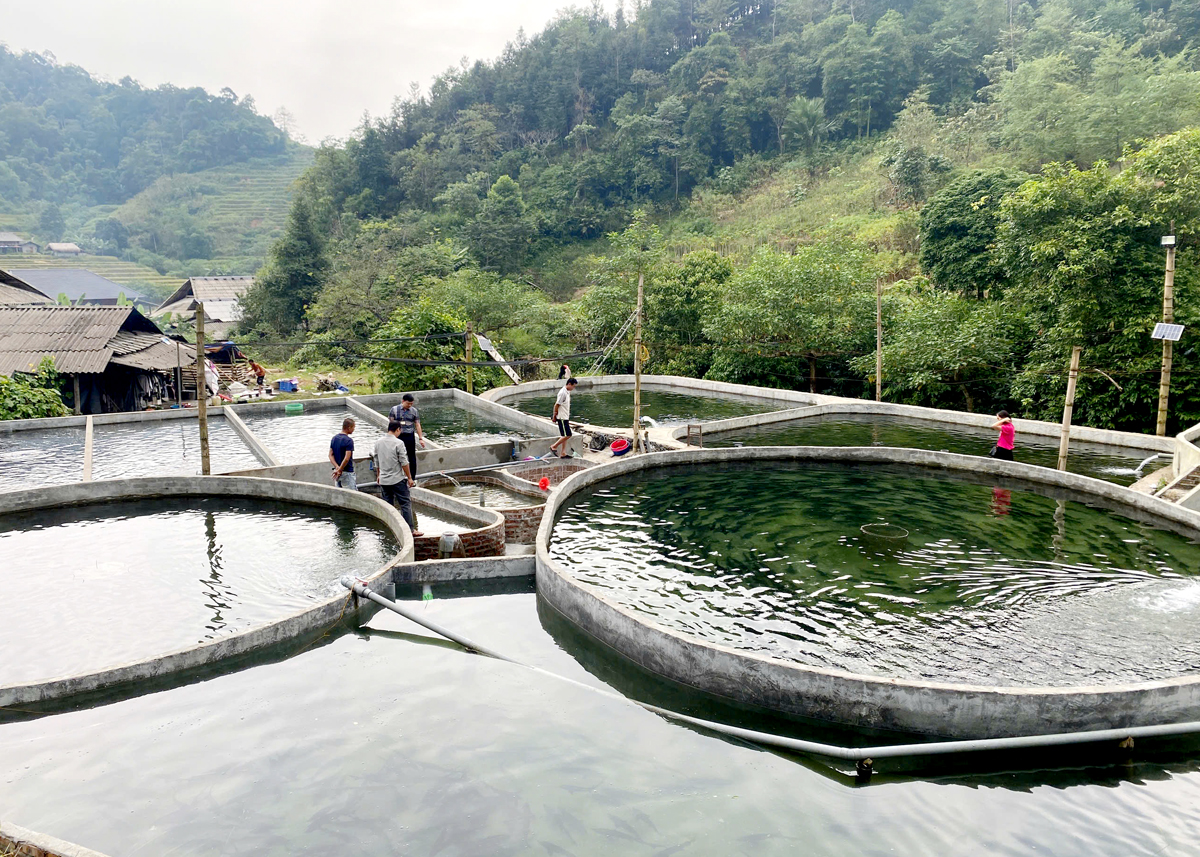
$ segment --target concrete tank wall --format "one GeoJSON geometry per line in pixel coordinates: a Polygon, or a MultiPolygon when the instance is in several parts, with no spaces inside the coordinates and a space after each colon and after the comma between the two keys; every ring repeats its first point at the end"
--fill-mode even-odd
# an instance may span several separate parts
{"type": "MultiPolygon", "coordinates": [[[[391,584],[391,566],[414,559],[414,539],[396,509],[363,493],[291,481],[222,476],[214,477],[173,476],[90,482],[20,491],[0,493],[0,514],[137,499],[224,496],[268,499],[357,512],[383,523],[401,546],[396,555],[365,581],[376,592],[391,584]]],[[[90,673],[80,674],[41,682],[0,687],[0,707],[21,706],[62,700],[74,696],[202,668],[223,660],[281,644],[328,627],[370,603],[351,595],[334,597],[286,617],[232,635],[151,658],[90,673]]],[[[48,593],[47,597],[61,597],[61,593],[48,593]]]]}
{"type": "Polygon", "coordinates": [[[642,456],[587,469],[570,477],[549,499],[537,541],[536,574],[539,597],[590,636],[653,673],[715,695],[794,715],[856,726],[955,738],[999,737],[1168,723],[1200,719],[1200,676],[1128,685],[1055,688],[960,685],[885,678],[811,667],[695,640],[660,626],[608,599],[603,591],[576,580],[549,557],[548,545],[558,512],[574,493],[615,476],[671,465],[713,465],[726,462],[762,462],[799,461],[901,464],[1032,486],[1066,498],[1095,503],[1140,520],[1146,520],[1190,538],[1200,538],[1200,514],[1103,481],[1022,464],[919,450],[796,447],[693,450],[642,456]]]}

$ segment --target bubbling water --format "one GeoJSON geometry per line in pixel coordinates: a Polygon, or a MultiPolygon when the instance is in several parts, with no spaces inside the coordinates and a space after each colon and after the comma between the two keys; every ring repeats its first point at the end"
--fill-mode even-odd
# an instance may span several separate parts
{"type": "Polygon", "coordinates": [[[1194,632],[1200,613],[1200,545],[1106,510],[1025,490],[981,485],[911,469],[778,463],[752,469],[745,465],[664,468],[607,482],[574,498],[561,512],[552,537],[550,553],[571,575],[653,622],[696,639],[818,667],[896,678],[988,685],[1052,686],[1156,680],[1200,671],[1200,636],[1194,632]],[[908,531],[905,539],[880,539],[861,532],[876,523],[908,531]]]}

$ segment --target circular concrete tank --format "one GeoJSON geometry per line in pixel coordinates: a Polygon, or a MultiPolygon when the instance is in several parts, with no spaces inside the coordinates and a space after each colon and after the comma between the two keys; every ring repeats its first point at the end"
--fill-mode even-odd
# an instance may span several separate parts
{"type": "MultiPolygon", "coordinates": [[[[644,611],[622,603],[611,589],[581,581],[552,556],[551,543],[555,525],[572,504],[572,497],[600,486],[608,492],[619,477],[653,479],[675,466],[707,468],[753,464],[756,468],[813,467],[842,463],[870,471],[900,465],[919,474],[950,476],[953,480],[1039,494],[1045,498],[1088,504],[1194,541],[1200,538],[1200,515],[1105,482],[1058,471],[967,456],[904,449],[795,447],[704,450],[661,453],[607,464],[575,474],[549,499],[537,542],[537,583],[540,599],[586,633],[648,671],[717,696],[791,715],[860,727],[952,738],[999,737],[1170,723],[1200,718],[1200,676],[1187,673],[1151,681],[1096,682],[1077,686],[999,685],[922,680],[819,667],[705,640],[666,625],[644,611]]],[[[604,568],[594,568],[592,577],[605,575],[604,568]]]]}
{"type": "MultiPolygon", "coordinates": [[[[242,509],[295,507],[315,522],[372,520],[390,541],[378,542],[370,557],[383,556],[384,561],[362,576],[376,592],[390,584],[390,566],[413,558],[413,538],[397,510],[365,494],[308,483],[245,477],[190,477],[178,476],[90,482],[0,494],[0,521],[43,513],[49,518],[67,518],[94,507],[98,516],[107,508],[124,511],[131,503],[153,510],[159,507],[187,507],[189,498],[197,505],[219,508],[225,504],[242,509]]],[[[358,611],[360,600],[330,586],[306,597],[304,605],[287,607],[277,619],[239,625],[237,629],[196,644],[87,671],[0,686],[0,707],[35,705],[118,687],[122,695],[142,680],[198,671],[213,664],[317,634],[358,611]]],[[[71,586],[48,580],[37,607],[53,614],[55,599],[72,599],[71,586]]],[[[131,622],[154,607],[130,601],[131,622]]],[[[60,628],[46,633],[70,634],[71,628],[60,628]]],[[[330,572],[339,564],[335,556],[331,559],[330,572]]]]}

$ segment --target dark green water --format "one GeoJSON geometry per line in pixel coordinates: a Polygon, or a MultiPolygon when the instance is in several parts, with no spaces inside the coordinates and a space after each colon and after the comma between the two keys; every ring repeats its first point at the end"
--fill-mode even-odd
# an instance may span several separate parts
{"type": "MultiPolygon", "coordinates": [[[[99,708],[0,726],[0,801],[6,819],[115,855],[392,855],[589,857],[691,855],[922,857],[975,854],[1002,857],[1142,857],[1192,854],[1200,837],[1200,771],[1193,762],[1148,760],[1142,743],[1129,766],[1110,765],[1108,754],[1092,751],[1077,771],[1046,757],[1044,774],[1001,773],[920,780],[879,778],[865,789],[819,765],[722,740],[548,677],[445,646],[396,615],[381,612],[361,635],[347,635],[288,660],[99,708]]],[[[532,593],[443,600],[436,585],[433,600],[420,605],[426,616],[518,658],[594,685],[598,682],[541,626],[532,593]]]]}
{"type": "MultiPolygon", "coordinates": [[[[534,435],[524,430],[510,427],[500,422],[469,410],[452,405],[421,405],[418,401],[417,406],[420,414],[422,430],[427,438],[447,446],[458,446],[499,442],[511,438],[528,439],[534,435]]],[[[391,406],[377,405],[373,408],[384,415],[389,413],[391,406]]],[[[552,434],[551,427],[548,423],[546,434],[552,434]]]]}
{"type": "Polygon", "coordinates": [[[135,501],[0,516],[0,600],[6,617],[0,624],[0,685],[90,671],[152,656],[233,633],[288,614],[340,592],[339,576],[373,574],[397,551],[395,540],[372,519],[338,511],[283,503],[227,498],[190,498],[178,500],[135,501]]]}
{"type": "MultiPolygon", "coordinates": [[[[700,420],[717,420],[785,409],[786,404],[726,397],[693,395],[661,390],[643,388],[641,413],[664,425],[675,425],[700,420]]],[[[633,389],[599,389],[594,391],[580,387],[571,395],[571,421],[609,427],[633,426],[633,389]]],[[[505,405],[535,416],[549,419],[552,414],[557,392],[549,394],[527,394],[503,400],[505,405]]]]}
{"type": "MultiPolygon", "coordinates": [[[[973,455],[987,455],[995,444],[997,432],[975,427],[881,415],[853,415],[838,414],[820,416],[704,437],[706,447],[757,446],[868,446],[904,447],[973,455]]],[[[1075,441],[1070,444],[1068,471],[1129,486],[1139,478],[1133,470],[1150,454],[1125,448],[1075,441]]],[[[1019,433],[1016,440],[1015,461],[1053,468],[1057,466],[1058,444],[1053,439],[1019,433]]],[[[1148,464],[1148,471],[1167,463],[1167,458],[1148,464]]]]}
{"type": "Polygon", "coordinates": [[[571,574],[659,624],[695,638],[811,665],[874,675],[962,683],[1059,686],[1162,679],[1200,671],[1200,545],[1107,511],[1022,490],[931,477],[925,470],[776,463],[754,467],[663,468],[605,484],[570,503],[556,523],[550,552],[571,574]],[[884,522],[907,529],[908,537],[897,543],[864,537],[861,526],[884,522]]]}

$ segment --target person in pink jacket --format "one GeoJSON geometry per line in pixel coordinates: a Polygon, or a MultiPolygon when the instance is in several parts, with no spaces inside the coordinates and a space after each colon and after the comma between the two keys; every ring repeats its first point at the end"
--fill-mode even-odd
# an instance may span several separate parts
{"type": "Polygon", "coordinates": [[[1001,410],[996,416],[996,421],[991,428],[999,430],[999,435],[995,446],[990,454],[993,458],[1010,461],[1014,460],[1013,456],[1015,433],[1014,425],[1007,411],[1001,410]]]}

